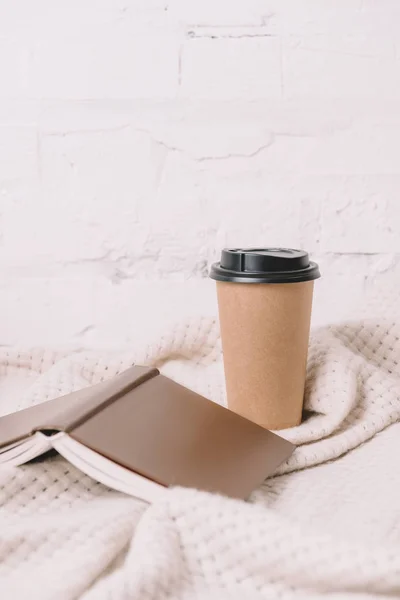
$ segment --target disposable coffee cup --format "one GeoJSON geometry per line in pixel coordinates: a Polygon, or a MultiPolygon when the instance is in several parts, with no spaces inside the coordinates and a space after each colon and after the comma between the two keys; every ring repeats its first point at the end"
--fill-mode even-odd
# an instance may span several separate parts
{"type": "Polygon", "coordinates": [[[228,405],[229,409],[268,429],[277,430],[295,426],[301,423],[304,394],[314,280],[320,277],[319,265],[310,261],[308,253],[303,250],[267,248],[263,249],[223,249],[219,263],[212,265],[210,277],[217,281],[217,291],[228,405]]]}

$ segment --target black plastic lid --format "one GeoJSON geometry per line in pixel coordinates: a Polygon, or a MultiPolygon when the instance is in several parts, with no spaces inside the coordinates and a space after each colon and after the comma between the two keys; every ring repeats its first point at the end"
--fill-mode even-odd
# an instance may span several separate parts
{"type": "Polygon", "coordinates": [[[210,273],[211,278],[219,281],[249,283],[283,283],[302,282],[314,280],[320,277],[320,272],[317,264],[310,261],[308,253],[301,250],[281,248],[274,248],[252,249],[223,249],[221,255],[221,261],[212,265],[210,273]]]}

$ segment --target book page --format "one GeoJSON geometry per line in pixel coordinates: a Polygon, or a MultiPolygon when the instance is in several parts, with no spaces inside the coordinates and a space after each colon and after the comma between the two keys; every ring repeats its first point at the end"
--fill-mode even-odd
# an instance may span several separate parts
{"type": "Polygon", "coordinates": [[[49,438],[39,433],[37,433],[26,439],[3,448],[0,454],[0,464],[5,464],[9,466],[19,466],[26,463],[43,454],[52,448],[52,444],[49,438]]]}
{"type": "Polygon", "coordinates": [[[66,434],[62,433],[50,438],[52,446],[67,460],[77,468],[89,476],[110,488],[120,491],[148,502],[152,502],[166,493],[167,488],[115,463],[71,438],[66,434]]]}

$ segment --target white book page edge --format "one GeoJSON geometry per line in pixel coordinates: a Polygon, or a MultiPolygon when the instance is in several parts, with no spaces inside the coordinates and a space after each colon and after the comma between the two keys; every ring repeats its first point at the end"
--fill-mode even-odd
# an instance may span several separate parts
{"type": "Polygon", "coordinates": [[[30,437],[3,448],[0,454],[0,465],[17,467],[29,462],[53,448],[62,456],[82,472],[108,487],[151,503],[166,493],[167,488],[115,463],[73,439],[67,434],[61,432],[51,436],[47,436],[40,431],[30,437]]]}
{"type": "Polygon", "coordinates": [[[151,503],[165,494],[168,488],[167,488],[117,464],[73,439],[67,434],[61,433],[50,438],[52,446],[67,460],[77,468],[97,481],[111,488],[151,503]]]}
{"type": "Polygon", "coordinates": [[[0,456],[3,454],[8,452],[14,448],[21,446],[22,444],[26,444],[26,442],[32,438],[28,437],[18,441],[2,447],[1,449],[0,447],[0,456]]]}
{"type": "Polygon", "coordinates": [[[52,444],[49,437],[47,437],[40,433],[36,433],[28,438],[16,444],[10,445],[8,450],[0,454],[0,464],[11,466],[19,466],[32,460],[43,454],[52,448],[52,444]]]}

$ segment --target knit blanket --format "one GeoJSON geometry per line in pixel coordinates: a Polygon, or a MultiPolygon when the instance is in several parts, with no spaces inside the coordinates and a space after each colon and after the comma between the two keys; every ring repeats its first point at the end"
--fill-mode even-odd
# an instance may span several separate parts
{"type": "MultiPolygon", "coordinates": [[[[0,596],[8,600],[70,600],[78,598],[85,600],[208,600],[348,598],[365,599],[400,596],[400,469],[398,463],[400,443],[400,326],[382,321],[344,324],[320,329],[312,334],[307,377],[304,423],[281,434],[299,445],[292,457],[245,502],[233,500],[188,489],[171,489],[153,506],[111,490],[85,476],[60,457],[0,471],[0,596]]],[[[167,375],[217,402],[224,403],[223,369],[218,329],[214,320],[199,318],[138,341],[134,349],[116,354],[82,351],[69,352],[0,350],[0,412],[5,413],[58,396],[108,378],[134,363],[156,366],[167,375]]]]}

